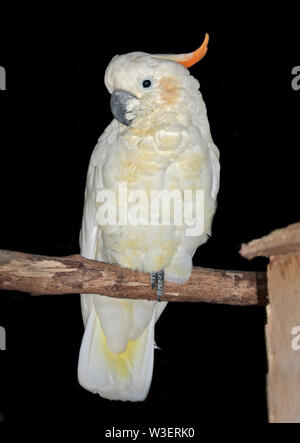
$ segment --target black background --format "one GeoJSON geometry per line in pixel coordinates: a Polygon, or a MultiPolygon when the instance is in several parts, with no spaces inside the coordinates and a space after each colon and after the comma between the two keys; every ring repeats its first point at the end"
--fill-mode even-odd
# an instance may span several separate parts
{"type": "MultiPolygon", "coordinates": [[[[7,92],[0,91],[1,127],[1,217],[0,248],[57,256],[79,253],[78,238],[81,222],[86,174],[90,156],[99,136],[110,122],[109,95],[103,83],[104,70],[114,55],[139,50],[151,53],[176,53],[189,52],[201,44],[206,31],[210,36],[209,49],[205,58],[189,70],[200,82],[200,88],[207,106],[212,135],[221,155],[221,183],[212,237],[194,256],[194,265],[224,269],[266,270],[267,260],[263,258],[249,262],[238,255],[241,244],[299,220],[299,93],[291,88],[292,68],[300,64],[298,31],[293,24],[293,9],[284,15],[263,17],[254,11],[253,19],[248,9],[231,14],[215,10],[215,17],[207,20],[200,7],[183,17],[179,10],[171,17],[162,19],[158,9],[154,20],[147,16],[151,4],[144,4],[125,15],[117,9],[107,14],[100,10],[76,20],[70,14],[62,18],[59,12],[50,16],[50,10],[27,11],[26,20],[18,10],[19,21],[1,29],[0,65],[7,69],[7,92]]],[[[78,295],[31,297],[27,294],[4,292],[0,292],[0,324],[6,328],[7,351],[0,353],[0,419],[16,423],[23,419],[30,423],[43,420],[53,423],[71,418],[76,427],[95,422],[101,431],[110,425],[152,423],[186,425],[192,423],[200,425],[210,422],[267,422],[265,382],[267,370],[264,330],[266,316],[264,307],[235,307],[207,304],[169,304],[156,326],[156,341],[162,349],[155,352],[153,381],[147,401],[138,404],[107,401],[81,388],[77,381],[77,363],[83,328],[78,295]]]]}

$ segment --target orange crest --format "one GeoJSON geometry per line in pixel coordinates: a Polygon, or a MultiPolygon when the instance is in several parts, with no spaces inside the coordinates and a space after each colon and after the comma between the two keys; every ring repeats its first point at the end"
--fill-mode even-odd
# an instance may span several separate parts
{"type": "Polygon", "coordinates": [[[154,57],[159,58],[170,60],[174,61],[181,64],[187,68],[191,67],[192,66],[202,59],[205,55],[207,51],[207,47],[209,39],[209,36],[206,32],[205,37],[205,38],[202,44],[198,49],[193,52],[185,54],[168,54],[154,55],[154,57]]]}

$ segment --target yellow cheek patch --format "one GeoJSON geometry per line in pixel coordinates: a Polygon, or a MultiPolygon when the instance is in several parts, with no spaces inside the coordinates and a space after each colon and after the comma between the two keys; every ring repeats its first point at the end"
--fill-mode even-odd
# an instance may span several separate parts
{"type": "Polygon", "coordinates": [[[171,104],[175,102],[177,98],[178,100],[180,90],[178,81],[173,77],[164,77],[164,78],[160,80],[160,97],[163,102],[167,104],[171,104]]]}

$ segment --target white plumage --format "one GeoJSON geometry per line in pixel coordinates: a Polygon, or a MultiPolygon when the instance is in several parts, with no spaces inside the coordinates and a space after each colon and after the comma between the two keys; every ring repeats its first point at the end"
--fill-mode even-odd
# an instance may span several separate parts
{"type": "MultiPolygon", "coordinates": [[[[126,102],[126,119],[122,123],[114,119],[101,136],[91,158],[88,171],[82,228],[80,237],[81,253],[85,257],[118,264],[124,267],[150,273],[165,269],[165,280],[183,284],[189,277],[192,267],[192,257],[197,247],[206,241],[211,228],[219,185],[219,153],[211,138],[205,105],[199,90],[199,82],[190,75],[185,66],[191,66],[197,52],[185,55],[154,55],[138,52],[113,57],[105,73],[105,83],[110,93],[125,91],[131,96],[126,102]],[[186,225],[176,226],[172,222],[168,225],[99,225],[98,211],[100,204],[97,198],[99,191],[106,189],[116,192],[116,209],[122,210],[118,203],[119,183],[126,183],[128,191],[143,190],[149,198],[152,190],[204,190],[204,232],[197,236],[186,236],[186,225]]],[[[120,300],[98,295],[81,295],[82,310],[85,328],[79,359],[78,374],[80,384],[87,389],[109,399],[139,401],[147,396],[152,376],[154,345],[154,325],[167,304],[142,300],[120,300]]],[[[133,208],[134,202],[128,202],[127,212],[133,208]]],[[[206,53],[206,44],[205,49],[199,59],[206,53]]]]}

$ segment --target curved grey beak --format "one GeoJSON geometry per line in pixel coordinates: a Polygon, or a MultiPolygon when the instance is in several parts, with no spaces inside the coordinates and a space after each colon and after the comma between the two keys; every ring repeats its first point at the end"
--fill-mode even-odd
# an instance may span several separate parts
{"type": "Polygon", "coordinates": [[[129,126],[132,122],[133,121],[126,118],[127,108],[128,101],[132,99],[136,99],[137,97],[130,93],[124,90],[120,89],[117,89],[112,92],[111,96],[110,105],[112,113],[116,119],[117,120],[121,123],[127,126],[129,126]]]}

